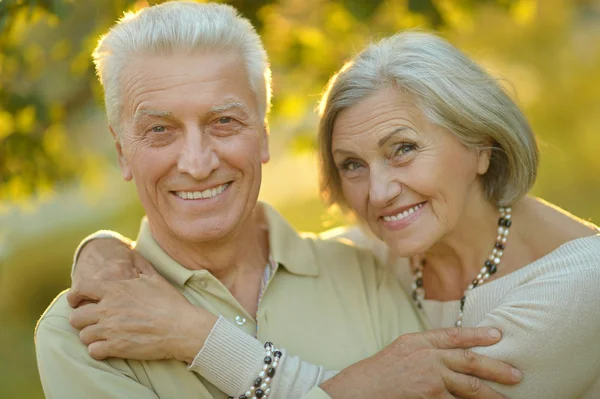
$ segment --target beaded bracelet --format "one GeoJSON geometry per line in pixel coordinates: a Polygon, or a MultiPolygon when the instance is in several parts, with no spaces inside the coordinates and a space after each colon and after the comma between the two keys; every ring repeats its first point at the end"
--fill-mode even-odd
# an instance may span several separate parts
{"type": "MultiPolygon", "coordinates": [[[[282,356],[282,352],[274,348],[273,344],[270,342],[266,342],[264,346],[265,350],[265,356],[262,370],[254,381],[250,389],[238,397],[238,399],[255,399],[268,398],[271,391],[270,387],[272,379],[274,376],[279,363],[279,361],[282,356]]],[[[229,399],[236,399],[230,396],[229,399]]]]}

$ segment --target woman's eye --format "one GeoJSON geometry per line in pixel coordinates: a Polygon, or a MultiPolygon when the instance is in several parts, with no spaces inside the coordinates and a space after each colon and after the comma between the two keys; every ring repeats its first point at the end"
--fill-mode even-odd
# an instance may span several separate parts
{"type": "Polygon", "coordinates": [[[345,171],[355,171],[361,167],[361,166],[358,162],[352,161],[348,161],[344,163],[343,163],[341,168],[345,171]]]}
{"type": "Polygon", "coordinates": [[[416,147],[412,144],[404,144],[399,148],[398,152],[404,154],[408,153],[414,150],[415,148],[416,147]]]}
{"type": "Polygon", "coordinates": [[[399,145],[395,148],[393,152],[393,156],[401,156],[409,154],[417,149],[417,145],[409,143],[405,143],[400,145],[399,145]]]}

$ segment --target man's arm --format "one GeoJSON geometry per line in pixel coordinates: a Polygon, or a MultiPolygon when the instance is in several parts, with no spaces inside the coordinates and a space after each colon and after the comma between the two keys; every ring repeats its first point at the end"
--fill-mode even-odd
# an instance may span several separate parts
{"type": "MultiPolygon", "coordinates": [[[[42,384],[46,398],[51,399],[113,399],[129,398],[154,399],[158,398],[153,391],[136,381],[136,377],[125,361],[115,360],[112,365],[104,361],[96,361],[90,357],[87,346],[80,342],[77,332],[69,324],[66,316],[58,315],[44,315],[37,325],[35,338],[37,362],[42,384]],[[122,366],[116,369],[115,364],[122,366]]],[[[59,297],[55,302],[62,301],[59,297]]],[[[56,303],[52,306],[61,305],[56,303]]]]}

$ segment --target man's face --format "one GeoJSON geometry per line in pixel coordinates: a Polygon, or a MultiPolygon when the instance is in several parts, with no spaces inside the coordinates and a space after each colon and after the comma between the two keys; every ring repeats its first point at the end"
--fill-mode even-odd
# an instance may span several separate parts
{"type": "Polygon", "coordinates": [[[259,112],[257,98],[250,86],[242,58],[238,54],[210,52],[194,55],[151,56],[140,57],[130,62],[123,71],[122,86],[123,98],[121,144],[117,143],[123,175],[126,180],[133,179],[150,224],[155,239],[168,238],[197,243],[226,239],[237,234],[255,207],[261,183],[261,164],[269,160],[266,130],[259,112]]]}

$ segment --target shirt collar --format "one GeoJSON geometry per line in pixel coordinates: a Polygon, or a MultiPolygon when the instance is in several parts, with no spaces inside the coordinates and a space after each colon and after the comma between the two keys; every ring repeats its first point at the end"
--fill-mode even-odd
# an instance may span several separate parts
{"type": "Polygon", "coordinates": [[[188,269],[177,262],[166,253],[153,238],[146,216],[142,220],[135,247],[136,250],[153,265],[158,272],[173,285],[183,288],[186,282],[195,274],[200,272],[209,273],[205,270],[196,271],[188,269]]]}
{"type": "MultiPolygon", "coordinates": [[[[306,276],[317,276],[319,271],[312,241],[313,235],[307,234],[300,234],[271,206],[261,201],[258,205],[263,207],[269,230],[269,241],[271,258],[289,272],[294,274],[306,276]]],[[[197,274],[209,273],[205,270],[196,271],[187,269],[169,256],[158,244],[153,238],[146,216],[142,220],[135,248],[141,255],[151,262],[159,273],[174,285],[183,287],[189,278],[197,274]]]]}
{"type": "Polygon", "coordinates": [[[263,202],[259,202],[264,210],[269,229],[269,234],[270,252],[273,259],[291,273],[306,276],[318,276],[318,265],[316,260],[314,244],[312,242],[315,236],[311,234],[300,234],[271,206],[263,202]]]}

